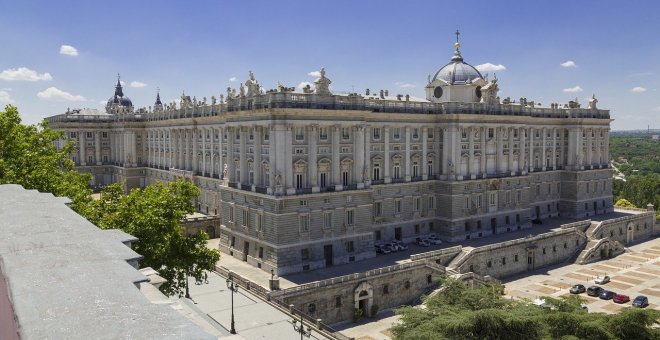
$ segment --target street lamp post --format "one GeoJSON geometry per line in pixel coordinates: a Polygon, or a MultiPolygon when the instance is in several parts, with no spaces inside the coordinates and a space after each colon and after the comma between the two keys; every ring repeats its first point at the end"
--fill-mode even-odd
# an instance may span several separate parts
{"type": "Polygon", "coordinates": [[[300,325],[297,324],[298,321],[294,319],[293,321],[292,319],[292,323],[294,330],[300,334],[300,339],[303,340],[303,336],[308,338],[312,336],[311,335],[312,331],[310,326],[307,327],[307,330],[304,329],[304,326],[302,313],[300,313],[300,325]]]}
{"type": "Polygon", "coordinates": [[[185,294],[185,298],[190,299],[191,299],[189,292],[189,284],[188,286],[189,280],[189,271],[186,271],[186,277],[185,294]]]}
{"type": "Polygon", "coordinates": [[[238,292],[238,285],[234,284],[233,277],[230,275],[228,279],[226,281],[228,289],[231,291],[231,326],[230,333],[232,334],[236,334],[234,318],[234,312],[233,295],[238,292]]]}

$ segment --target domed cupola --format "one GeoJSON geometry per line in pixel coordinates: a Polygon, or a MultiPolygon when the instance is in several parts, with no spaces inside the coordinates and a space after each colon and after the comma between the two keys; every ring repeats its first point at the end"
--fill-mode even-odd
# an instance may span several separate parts
{"type": "Polygon", "coordinates": [[[119,75],[118,76],[117,84],[116,84],[114,96],[110,97],[106,105],[106,112],[110,114],[125,113],[132,113],[134,108],[131,99],[124,95],[119,75]]]}
{"type": "Polygon", "coordinates": [[[456,35],[455,50],[449,63],[444,66],[437,71],[432,79],[429,77],[427,87],[426,85],[427,99],[434,102],[476,102],[480,101],[481,95],[480,90],[486,83],[481,74],[475,67],[465,62],[460,52],[460,44],[458,39],[459,33],[457,30],[456,35]]]}

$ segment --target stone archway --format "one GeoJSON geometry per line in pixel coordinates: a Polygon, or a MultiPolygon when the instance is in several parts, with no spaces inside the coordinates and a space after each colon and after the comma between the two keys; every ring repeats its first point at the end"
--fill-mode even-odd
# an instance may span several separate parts
{"type": "Polygon", "coordinates": [[[373,288],[371,284],[367,282],[361,282],[356,288],[354,292],[354,309],[363,309],[363,316],[369,317],[373,303],[373,288]]]}

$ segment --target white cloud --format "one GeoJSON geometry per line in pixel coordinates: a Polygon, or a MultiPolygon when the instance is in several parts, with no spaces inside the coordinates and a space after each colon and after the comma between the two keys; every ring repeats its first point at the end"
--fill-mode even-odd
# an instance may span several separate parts
{"type": "Polygon", "coordinates": [[[313,72],[309,72],[308,75],[314,77],[320,78],[321,76],[320,71],[311,71],[313,72]]]}
{"type": "Polygon", "coordinates": [[[139,81],[133,81],[130,83],[130,87],[135,88],[140,88],[145,87],[148,85],[144,83],[139,81]]]}
{"type": "Polygon", "coordinates": [[[632,87],[634,88],[630,89],[630,92],[635,93],[642,93],[647,91],[647,89],[643,87],[638,86],[636,87],[632,87]]]}
{"type": "Polygon", "coordinates": [[[485,64],[476,65],[475,68],[481,72],[487,72],[502,71],[506,69],[505,65],[500,64],[484,63],[485,64]]]}
{"type": "Polygon", "coordinates": [[[230,78],[229,79],[230,82],[235,82],[237,79],[235,76],[230,78]]]}
{"type": "Polygon", "coordinates": [[[1,88],[0,90],[5,91],[11,91],[14,89],[10,88],[1,88]]]}
{"type": "Polygon", "coordinates": [[[45,100],[60,101],[86,101],[85,97],[78,95],[74,95],[65,91],[63,91],[55,87],[50,87],[45,90],[36,94],[38,97],[45,100]]]}
{"type": "Polygon", "coordinates": [[[107,105],[107,101],[106,100],[102,100],[100,101],[99,102],[100,106],[105,107],[107,105]]]}
{"type": "Polygon", "coordinates": [[[577,68],[578,66],[574,61],[570,60],[567,61],[562,63],[559,65],[565,68],[577,68]]]}
{"type": "Polygon", "coordinates": [[[13,101],[13,100],[10,95],[7,91],[0,91],[0,103],[12,103],[13,101]]]}
{"type": "Polygon", "coordinates": [[[70,45],[61,45],[59,53],[65,55],[74,56],[78,56],[78,50],[74,47],[70,45]]]}
{"type": "Polygon", "coordinates": [[[660,106],[658,106],[654,109],[657,111],[660,111],[660,106]]]}
{"type": "Polygon", "coordinates": [[[0,79],[4,80],[13,81],[48,81],[53,79],[51,75],[48,73],[39,74],[35,71],[25,67],[20,67],[16,69],[7,69],[0,72],[0,79]]]}
{"type": "Polygon", "coordinates": [[[574,87],[563,89],[563,92],[574,93],[578,92],[582,92],[583,90],[580,86],[576,86],[574,87]]]}
{"type": "Polygon", "coordinates": [[[314,85],[309,82],[304,81],[300,83],[299,83],[297,87],[298,88],[302,90],[305,86],[309,85],[313,89],[315,88],[314,85]]]}
{"type": "Polygon", "coordinates": [[[416,85],[411,83],[399,82],[394,83],[399,87],[402,88],[412,88],[416,87],[416,85]]]}

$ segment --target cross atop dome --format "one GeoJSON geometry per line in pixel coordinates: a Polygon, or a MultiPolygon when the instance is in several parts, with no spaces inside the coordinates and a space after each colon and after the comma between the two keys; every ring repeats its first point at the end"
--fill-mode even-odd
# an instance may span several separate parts
{"type": "Polygon", "coordinates": [[[460,53],[460,46],[459,37],[460,33],[458,29],[457,29],[455,33],[456,37],[456,41],[454,45],[455,49],[453,56],[451,59],[451,61],[463,61],[463,59],[460,53]]]}

